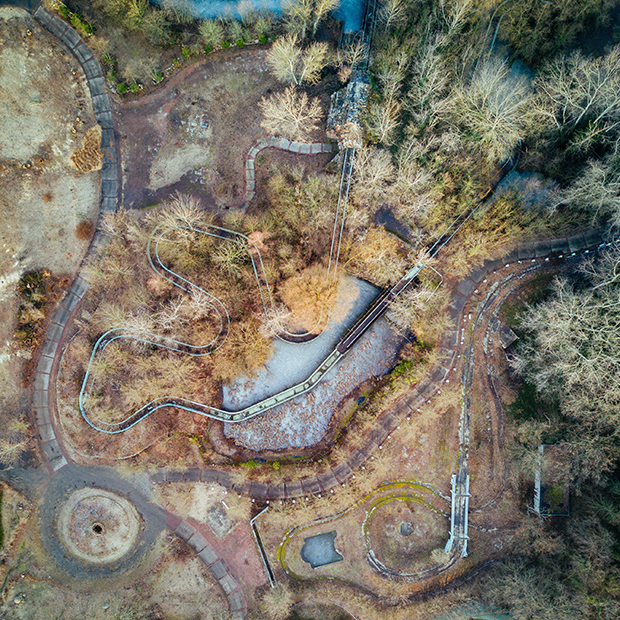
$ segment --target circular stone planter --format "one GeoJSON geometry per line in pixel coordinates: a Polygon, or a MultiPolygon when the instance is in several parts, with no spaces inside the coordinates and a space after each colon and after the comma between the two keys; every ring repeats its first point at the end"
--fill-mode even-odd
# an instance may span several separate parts
{"type": "Polygon", "coordinates": [[[131,551],[139,540],[144,524],[142,519],[133,504],[123,497],[115,493],[101,489],[91,488],[83,488],[73,492],[64,504],[58,514],[56,526],[58,536],[69,553],[83,561],[93,564],[108,564],[121,559],[131,551]]]}

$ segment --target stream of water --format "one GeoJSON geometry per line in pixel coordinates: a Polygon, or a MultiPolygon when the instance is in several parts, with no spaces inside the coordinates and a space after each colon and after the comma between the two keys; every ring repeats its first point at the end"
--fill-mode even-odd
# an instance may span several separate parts
{"type": "MultiPolygon", "coordinates": [[[[286,0],[189,0],[195,11],[197,16],[203,19],[222,17],[238,18],[240,5],[245,11],[250,6],[255,10],[264,10],[281,13],[282,7],[286,0]]],[[[344,23],[344,32],[352,32],[361,30],[366,0],[340,0],[340,6],[334,13],[336,18],[344,23]]]]}

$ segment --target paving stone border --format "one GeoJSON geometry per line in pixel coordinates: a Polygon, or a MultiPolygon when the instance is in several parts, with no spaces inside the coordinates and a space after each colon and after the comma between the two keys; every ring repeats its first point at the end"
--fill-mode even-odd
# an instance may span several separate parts
{"type": "Polygon", "coordinates": [[[208,483],[216,483],[233,492],[251,497],[260,502],[268,503],[275,500],[293,499],[312,494],[330,493],[336,487],[345,483],[373,454],[374,450],[381,450],[393,431],[398,428],[403,418],[408,420],[440,393],[443,384],[450,382],[451,374],[456,371],[456,363],[465,340],[464,309],[470,296],[478,292],[479,286],[489,276],[517,263],[547,262],[554,258],[561,259],[595,252],[620,242],[620,238],[614,236],[603,227],[595,230],[568,237],[521,244],[501,258],[486,260],[482,266],[472,268],[452,291],[448,312],[452,327],[444,332],[438,350],[437,362],[422,381],[377,418],[375,427],[368,433],[363,444],[352,452],[346,459],[321,475],[280,483],[268,484],[247,480],[243,476],[215,468],[191,468],[184,470],[163,467],[149,471],[148,475],[152,484],[199,480],[208,483]]]}
{"type": "Polygon", "coordinates": [[[228,601],[232,616],[232,620],[244,620],[247,610],[245,596],[239,584],[231,574],[224,559],[218,556],[213,548],[196,528],[188,522],[183,519],[174,532],[194,550],[198,557],[207,567],[222,589],[228,601]]]}
{"type": "Polygon", "coordinates": [[[333,143],[305,143],[286,140],[288,139],[272,136],[263,136],[257,140],[249,150],[246,156],[244,170],[244,189],[243,202],[249,202],[255,197],[255,160],[260,151],[267,148],[274,148],[300,154],[314,154],[335,152],[337,149],[337,145],[333,143]]]}
{"type": "MultiPolygon", "coordinates": [[[[101,228],[102,219],[106,213],[116,213],[121,183],[117,142],[115,136],[111,105],[101,67],[90,49],[75,30],[56,15],[39,6],[32,15],[40,24],[64,43],[77,59],[84,72],[90,91],[97,123],[102,127],[102,138],[103,166],[101,171],[102,189],[99,219],[96,231],[81,267],[105,245],[107,239],[101,228]]],[[[50,375],[57,371],[58,355],[72,317],[89,287],[88,282],[78,274],[53,315],[42,346],[34,377],[33,411],[44,461],[51,474],[67,464],[67,457],[56,434],[49,401],[56,395],[50,392],[50,375]]]]}

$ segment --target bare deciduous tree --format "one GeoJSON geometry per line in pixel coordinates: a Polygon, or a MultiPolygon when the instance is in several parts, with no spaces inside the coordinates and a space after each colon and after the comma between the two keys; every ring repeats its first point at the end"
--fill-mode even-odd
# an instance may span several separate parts
{"type": "Polygon", "coordinates": [[[396,132],[400,123],[400,114],[402,107],[401,102],[394,98],[390,98],[382,101],[372,101],[369,105],[365,121],[368,132],[374,143],[390,146],[395,142],[396,132]]]}
{"type": "Polygon", "coordinates": [[[291,82],[298,85],[304,82],[315,83],[319,81],[321,72],[328,63],[328,43],[314,43],[303,50],[298,44],[299,40],[297,35],[288,35],[277,40],[273,45],[267,56],[267,62],[276,78],[283,82],[291,82]]]}
{"type": "Polygon", "coordinates": [[[314,131],[318,129],[318,124],[324,114],[318,98],[313,98],[310,102],[306,93],[297,91],[293,86],[289,86],[283,92],[274,94],[267,98],[263,98],[259,104],[264,117],[261,125],[268,133],[281,136],[295,141],[306,141],[314,131]]]}
{"type": "Polygon", "coordinates": [[[532,102],[530,118],[533,124],[533,130],[544,131],[550,129],[558,133],[569,134],[578,127],[587,127],[573,137],[575,147],[584,150],[597,140],[613,139],[620,132],[620,46],[615,46],[606,55],[596,58],[587,58],[577,51],[567,57],[563,57],[547,66],[535,82],[536,95],[532,102]]]}
{"type": "Polygon", "coordinates": [[[479,147],[489,162],[495,163],[509,156],[512,150],[524,135],[524,117],[530,98],[530,89],[526,78],[511,75],[506,62],[491,60],[481,65],[472,78],[469,84],[458,89],[455,96],[456,105],[451,112],[459,124],[472,134],[479,143],[479,147]]]}
{"type": "Polygon", "coordinates": [[[620,443],[616,434],[620,423],[620,318],[618,311],[620,259],[620,248],[614,247],[603,254],[599,263],[588,262],[583,271],[589,280],[590,288],[577,290],[564,278],[554,281],[552,298],[528,310],[521,320],[521,326],[530,335],[520,349],[515,367],[532,383],[543,397],[553,399],[557,402],[565,420],[573,420],[564,431],[576,449],[573,459],[573,474],[583,479],[600,479],[601,474],[613,467],[620,456],[620,443]]]}
{"type": "Polygon", "coordinates": [[[559,193],[560,201],[572,208],[581,209],[589,213],[593,224],[600,223],[602,218],[609,217],[615,226],[620,226],[620,162],[611,156],[603,160],[591,160],[581,175],[567,188],[559,193]]]}
{"type": "Polygon", "coordinates": [[[339,0],[289,0],[283,8],[285,25],[288,32],[301,38],[304,41],[310,32],[314,36],[318,29],[319,24],[329,13],[337,8],[339,4],[339,0]]]}

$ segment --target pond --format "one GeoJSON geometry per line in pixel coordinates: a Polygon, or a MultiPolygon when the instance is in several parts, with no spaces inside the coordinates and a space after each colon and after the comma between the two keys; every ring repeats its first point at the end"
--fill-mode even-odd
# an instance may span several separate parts
{"type": "MultiPolygon", "coordinates": [[[[257,11],[266,10],[281,13],[282,7],[286,0],[188,0],[190,5],[194,7],[197,16],[203,19],[222,17],[239,17],[239,8],[242,7],[245,11],[250,6],[257,11]]],[[[361,29],[362,25],[365,5],[366,0],[340,0],[340,6],[335,12],[335,18],[343,22],[345,32],[353,32],[361,29]]]]}

